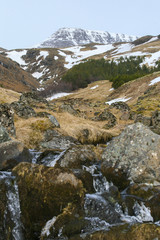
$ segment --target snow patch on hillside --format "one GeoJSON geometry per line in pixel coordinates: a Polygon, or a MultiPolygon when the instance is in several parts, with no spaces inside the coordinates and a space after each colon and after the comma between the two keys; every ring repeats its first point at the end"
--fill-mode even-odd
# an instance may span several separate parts
{"type": "Polygon", "coordinates": [[[123,97],[125,98],[119,98],[111,100],[107,102],[104,103],[111,105],[112,103],[121,102],[125,102],[131,99],[131,97],[127,98],[123,97]]]}
{"type": "Polygon", "coordinates": [[[133,46],[132,44],[126,43],[127,44],[122,44],[119,46],[118,46],[117,50],[115,50],[114,54],[118,54],[126,52],[131,51],[133,46]]]}
{"type": "Polygon", "coordinates": [[[38,79],[43,76],[43,72],[39,73],[41,72],[34,72],[32,75],[33,77],[38,79]]]}
{"type": "Polygon", "coordinates": [[[92,87],[89,89],[93,90],[97,88],[98,87],[100,86],[98,85],[96,85],[92,87]]]}
{"type": "Polygon", "coordinates": [[[153,85],[159,82],[160,82],[160,77],[158,77],[154,79],[150,82],[149,86],[153,85]]]}
{"type": "Polygon", "coordinates": [[[73,93],[69,93],[61,92],[62,93],[57,93],[53,95],[52,96],[47,98],[47,101],[51,101],[51,100],[59,98],[72,94],[73,93]]]}
{"type": "Polygon", "coordinates": [[[115,48],[112,44],[109,44],[105,45],[97,45],[93,46],[97,49],[89,50],[85,50],[85,47],[83,46],[76,46],[68,48],[63,49],[60,51],[59,52],[60,55],[65,57],[65,62],[67,63],[63,66],[68,69],[69,69],[73,67],[74,65],[78,64],[83,60],[92,56],[101,54],[106,52],[110,50],[115,48]],[[61,51],[68,51],[69,51],[73,53],[74,54],[69,55],[61,51]]]}
{"type": "Polygon", "coordinates": [[[14,61],[15,61],[19,64],[22,65],[26,65],[26,63],[22,58],[22,56],[26,55],[27,51],[25,50],[21,51],[13,51],[7,52],[7,57],[8,57],[14,61]]]}

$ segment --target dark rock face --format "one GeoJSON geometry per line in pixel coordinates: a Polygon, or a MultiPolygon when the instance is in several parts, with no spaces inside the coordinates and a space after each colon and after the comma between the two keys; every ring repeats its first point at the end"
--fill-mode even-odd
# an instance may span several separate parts
{"type": "Polygon", "coordinates": [[[134,41],[138,37],[128,36],[124,34],[119,34],[113,35],[110,33],[106,31],[102,32],[103,31],[92,31],[75,28],[76,29],[70,28],[61,28],[50,37],[51,38],[43,42],[40,46],[41,47],[48,47],[59,48],[78,45],[83,45],[91,43],[97,43],[106,44],[110,43],[119,42],[134,41]]]}
{"type": "Polygon", "coordinates": [[[8,132],[11,136],[15,136],[16,134],[16,133],[14,125],[14,112],[10,105],[8,104],[0,104],[0,125],[1,125],[6,128],[8,132]]]}
{"type": "Polygon", "coordinates": [[[26,118],[26,119],[30,117],[36,117],[36,113],[33,108],[30,107],[30,106],[23,102],[19,101],[17,102],[13,102],[11,105],[11,106],[19,117],[26,118]]]}
{"type": "Polygon", "coordinates": [[[8,133],[4,127],[0,126],[0,143],[7,142],[5,141],[9,141],[12,139],[10,138],[8,133]]]}
{"type": "Polygon", "coordinates": [[[31,154],[30,154],[28,149],[24,148],[24,146],[21,142],[11,140],[0,144],[0,170],[6,170],[11,169],[15,166],[20,162],[22,161],[26,162],[30,162],[32,159],[31,154]]]}
{"type": "MultiPolygon", "coordinates": [[[[114,138],[113,140],[109,142],[106,149],[102,155],[102,171],[104,175],[120,187],[125,189],[125,180],[134,180],[132,181],[137,182],[149,182],[160,181],[160,139],[159,135],[155,134],[151,130],[140,123],[136,123],[127,127],[119,136],[114,138]]],[[[126,185],[129,183],[126,181],[126,185]]]]}
{"type": "Polygon", "coordinates": [[[80,209],[82,206],[84,195],[84,191],[82,182],[76,178],[74,174],[69,170],[57,168],[51,168],[40,165],[25,163],[21,163],[13,169],[13,173],[16,177],[19,189],[19,193],[21,204],[22,220],[26,231],[25,235],[26,239],[38,239],[40,235],[41,230],[44,226],[47,221],[58,215],[62,212],[63,208],[65,208],[70,204],[74,204],[77,209],[80,209]]]}

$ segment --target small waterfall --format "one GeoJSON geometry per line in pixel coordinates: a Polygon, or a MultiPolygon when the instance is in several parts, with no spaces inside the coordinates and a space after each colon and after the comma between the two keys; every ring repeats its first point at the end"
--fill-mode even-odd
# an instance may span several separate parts
{"type": "Polygon", "coordinates": [[[6,193],[7,200],[5,213],[4,216],[4,229],[6,226],[8,221],[7,220],[7,215],[11,216],[10,217],[11,225],[13,226],[12,229],[12,236],[14,240],[23,240],[22,225],[20,217],[21,212],[20,209],[20,203],[19,198],[18,187],[16,183],[15,178],[8,172],[0,172],[0,180],[3,180],[5,184],[7,190],[6,193]]]}
{"type": "Polygon", "coordinates": [[[83,165],[83,169],[91,173],[93,180],[93,185],[96,193],[90,194],[86,194],[85,199],[84,207],[86,216],[85,218],[89,223],[83,233],[82,231],[82,236],[87,233],[91,233],[98,230],[107,230],[111,226],[117,224],[121,224],[125,222],[130,223],[134,223],[153,222],[153,218],[151,215],[150,209],[145,206],[143,202],[139,202],[135,201],[133,208],[134,215],[132,216],[129,215],[127,209],[124,211],[119,203],[114,201],[110,193],[110,189],[114,187],[113,184],[108,182],[105,177],[101,173],[99,165],[94,165],[87,167],[83,165]]]}

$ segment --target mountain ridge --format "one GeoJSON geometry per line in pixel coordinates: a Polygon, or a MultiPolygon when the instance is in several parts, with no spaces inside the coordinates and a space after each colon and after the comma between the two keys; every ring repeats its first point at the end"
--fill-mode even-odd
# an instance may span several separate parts
{"type": "Polygon", "coordinates": [[[137,39],[138,37],[136,36],[124,34],[116,33],[111,33],[107,31],[103,31],[87,30],[79,28],[60,28],[47,39],[38,45],[36,46],[42,48],[47,47],[56,48],[69,47],[73,46],[82,45],[93,43],[106,44],[120,42],[131,42],[137,39]]]}

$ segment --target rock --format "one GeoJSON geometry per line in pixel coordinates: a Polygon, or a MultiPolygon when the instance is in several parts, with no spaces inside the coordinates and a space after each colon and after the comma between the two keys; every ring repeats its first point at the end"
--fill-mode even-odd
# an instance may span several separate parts
{"type": "Polygon", "coordinates": [[[77,210],[82,208],[84,196],[84,190],[82,182],[78,179],[75,176],[70,170],[57,168],[51,168],[40,165],[33,164],[27,163],[19,163],[12,171],[16,178],[19,189],[19,194],[21,205],[21,209],[22,221],[26,232],[25,235],[25,239],[39,239],[40,234],[41,230],[47,221],[58,215],[62,213],[63,209],[67,207],[69,204],[73,204],[77,210]]]}
{"type": "Polygon", "coordinates": [[[16,133],[14,123],[14,112],[10,105],[8,104],[0,104],[0,126],[1,124],[4,128],[8,129],[7,130],[10,135],[15,137],[16,135],[16,133]]]}
{"type": "Polygon", "coordinates": [[[57,164],[57,166],[71,169],[82,169],[82,167],[83,165],[88,166],[90,166],[97,161],[97,157],[94,151],[94,146],[88,145],[76,145],[78,146],[73,146],[66,151],[58,161],[57,164]]]}
{"type": "Polygon", "coordinates": [[[146,126],[148,126],[148,128],[151,124],[151,117],[144,116],[140,114],[138,114],[135,120],[135,124],[136,122],[140,122],[146,126]]]}
{"type": "Polygon", "coordinates": [[[109,111],[108,111],[106,108],[103,112],[98,115],[98,112],[96,115],[92,120],[97,121],[108,121],[108,123],[104,125],[104,127],[102,128],[107,129],[111,128],[115,126],[117,121],[116,117],[109,111]]]}
{"type": "Polygon", "coordinates": [[[62,112],[67,112],[73,115],[77,115],[78,113],[73,107],[72,105],[68,104],[63,104],[59,107],[59,111],[62,112]]]}
{"type": "Polygon", "coordinates": [[[103,173],[107,179],[113,181],[113,183],[123,189],[126,187],[131,180],[138,183],[148,182],[148,183],[156,181],[160,182],[160,136],[154,133],[147,127],[140,123],[136,123],[127,127],[120,135],[109,142],[106,149],[102,155],[102,164],[101,168],[103,173]]]}
{"type": "Polygon", "coordinates": [[[40,146],[45,149],[63,150],[68,149],[68,148],[78,142],[77,141],[77,140],[69,136],[65,136],[59,135],[58,136],[54,136],[51,140],[47,141],[44,141],[40,143],[40,146]]]}
{"type": "Polygon", "coordinates": [[[3,126],[0,126],[0,143],[7,142],[5,141],[10,141],[11,139],[9,136],[8,132],[6,130],[3,126]]]}
{"type": "Polygon", "coordinates": [[[95,118],[96,121],[106,121],[107,120],[111,122],[116,122],[116,118],[111,112],[106,109],[103,111],[103,112],[96,117],[95,118]]]}
{"type": "Polygon", "coordinates": [[[53,130],[49,129],[45,131],[44,136],[44,140],[47,142],[51,140],[55,137],[56,137],[60,136],[60,132],[59,134],[56,130],[53,130]]]}
{"type": "Polygon", "coordinates": [[[114,102],[116,103],[112,103],[110,106],[110,108],[114,108],[124,111],[130,111],[130,107],[126,104],[128,103],[122,102],[114,102]]]}
{"type": "MultiPolygon", "coordinates": [[[[47,222],[45,226],[42,230],[40,239],[42,240],[53,239],[58,239],[59,235],[63,234],[63,236],[67,236],[67,238],[67,239],[72,235],[80,233],[81,231],[85,226],[85,222],[86,222],[76,210],[75,206],[70,204],[69,204],[67,208],[64,209],[63,213],[57,216],[56,218],[54,217],[48,222],[47,222]]],[[[66,239],[66,238],[62,238],[62,239],[66,239]]]]}
{"type": "MultiPolygon", "coordinates": [[[[125,224],[117,226],[110,227],[109,229],[105,230],[92,232],[92,234],[83,235],[83,234],[72,236],[74,237],[69,238],[69,240],[114,240],[158,240],[160,237],[160,226],[153,224],[146,223],[140,224],[136,223],[138,224],[131,225],[129,224],[125,224]]],[[[60,240],[60,238],[56,239],[59,240],[60,240]]]]}
{"type": "Polygon", "coordinates": [[[26,149],[22,143],[17,141],[11,140],[0,144],[0,170],[7,170],[12,168],[17,165],[20,161],[28,162],[32,160],[32,158],[31,154],[30,154],[28,149],[26,149]]]}
{"type": "Polygon", "coordinates": [[[30,107],[30,106],[23,102],[19,101],[17,102],[15,102],[11,103],[11,106],[19,117],[26,118],[26,119],[30,117],[36,117],[36,113],[33,108],[30,107]]]}
{"type": "Polygon", "coordinates": [[[59,123],[55,117],[51,115],[49,115],[49,119],[52,123],[54,127],[56,127],[60,128],[60,124],[59,123]]]}
{"type": "Polygon", "coordinates": [[[156,110],[157,111],[154,111],[151,117],[151,130],[160,135],[160,111],[156,110]]]}

